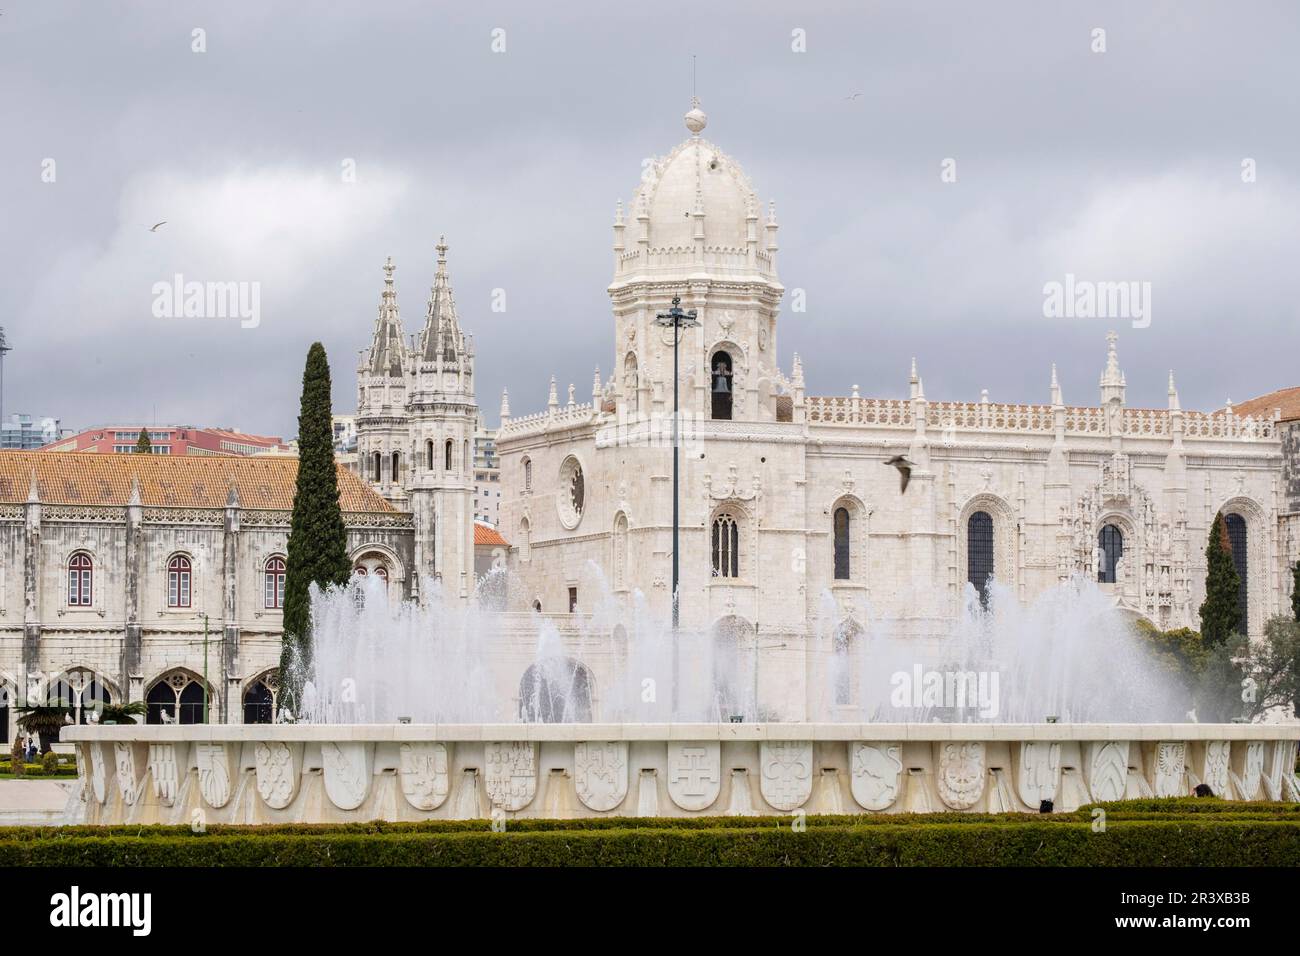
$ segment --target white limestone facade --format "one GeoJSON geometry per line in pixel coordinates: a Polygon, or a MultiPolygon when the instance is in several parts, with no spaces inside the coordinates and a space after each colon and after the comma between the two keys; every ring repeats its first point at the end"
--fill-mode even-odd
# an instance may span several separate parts
{"type": "Polygon", "coordinates": [[[778,357],[779,308],[784,292],[777,270],[778,228],[774,205],[764,206],[738,163],[701,135],[706,120],[697,103],[686,118],[690,137],[647,168],[626,210],[620,201],[613,224],[612,375],[593,381],[590,402],[561,396],[553,378],[545,410],[513,418],[505,402],[496,443],[502,470],[501,534],[511,543],[512,609],[566,613],[576,589],[579,610],[591,610],[602,598],[591,586],[594,565],[617,601],[629,608],[640,591],[653,615],[669,619],[672,557],[673,333],[655,320],[677,299],[699,322],[681,333],[677,380],[681,411],[680,615],[682,627],[701,632],[724,627],[756,648],[783,717],[799,719],[813,622],[829,613],[843,623],[889,618],[897,630],[923,637],[947,632],[961,612],[969,584],[983,585],[987,571],[1023,603],[1079,573],[1100,580],[1119,606],[1164,628],[1199,625],[1208,530],[1217,514],[1230,515],[1247,581],[1246,629],[1258,636],[1267,617],[1289,605],[1295,545],[1280,530],[1282,450],[1276,417],[1237,417],[1231,406],[1209,413],[1183,410],[1171,372],[1166,408],[1129,408],[1116,334],[1109,334],[1095,404],[1067,404],[1054,369],[1044,369],[1044,401],[1026,404],[932,400],[913,361],[906,399],[810,394],[810,368],[795,354],[783,369],[778,357]],[[897,454],[914,464],[906,492],[886,460],[897,454]]]}

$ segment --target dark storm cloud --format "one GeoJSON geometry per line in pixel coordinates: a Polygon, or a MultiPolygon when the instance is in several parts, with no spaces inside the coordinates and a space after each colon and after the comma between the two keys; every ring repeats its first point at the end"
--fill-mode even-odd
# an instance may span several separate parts
{"type": "Polygon", "coordinates": [[[404,323],[414,333],[422,320],[439,233],[447,234],[458,309],[478,344],[479,401],[493,421],[504,384],[516,415],[542,407],[550,374],[587,396],[594,365],[609,373],[613,349],[607,295],[614,200],[630,198],[644,158],[665,153],[686,135],[679,118],[689,105],[691,53],[712,139],[742,163],[764,199],[777,199],[782,281],[806,296],[807,312],[782,314],[781,364],[800,351],[812,394],[903,394],[914,354],[931,398],[1046,401],[1050,362],[1057,362],[1067,402],[1095,402],[1107,328],[1117,327],[1131,405],[1163,405],[1168,368],[1176,369],[1184,406],[1206,408],[1295,383],[1295,269],[1300,173],[1295,114],[1297,13],[1293,4],[653,4],[634,9],[610,4],[15,4],[0,19],[0,188],[1,320],[15,349],[6,363],[6,410],[58,416],[69,426],[148,418],[294,434],[300,364],[310,340],[323,340],[333,361],[336,409],[353,410],[356,352],[368,343],[386,255],[394,256],[404,323]],[[1100,319],[1044,319],[1042,285],[1065,277],[1152,282],[1151,327],[1100,319]],[[179,273],[193,280],[261,283],[261,324],[244,330],[236,320],[155,318],[151,287],[179,273]],[[1105,28],[1107,52],[1091,53],[1091,30],[1105,28]],[[956,159],[957,182],[940,182],[941,162],[956,159]],[[1258,181],[1241,182],[1242,159],[1256,161],[1258,181]],[[191,52],[193,29],[205,30],[207,52],[191,52]],[[56,160],[56,182],[41,181],[44,159],[56,160]],[[492,52],[493,29],[505,29],[505,53],[492,52]],[[792,51],[793,30],[806,31],[806,53],[792,51]],[[491,311],[494,289],[505,290],[506,312],[491,311]],[[356,183],[342,181],[345,161],[356,161],[356,183]]]}

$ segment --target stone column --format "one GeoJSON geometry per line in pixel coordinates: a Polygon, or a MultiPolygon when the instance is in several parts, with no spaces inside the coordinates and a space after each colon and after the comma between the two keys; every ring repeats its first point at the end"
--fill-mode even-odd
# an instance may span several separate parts
{"type": "Polygon", "coordinates": [[[126,508],[125,556],[123,564],[125,588],[125,632],[121,665],[120,686],[126,694],[128,703],[143,700],[143,676],[141,668],[142,644],[142,633],[140,601],[143,548],[142,507],[138,484],[133,478],[131,495],[126,508]]]}
{"type": "Polygon", "coordinates": [[[28,497],[25,507],[24,540],[24,618],[21,685],[18,689],[21,702],[26,702],[33,675],[39,676],[41,669],[40,646],[41,631],[40,614],[40,580],[41,503],[35,473],[33,473],[28,497]]]}
{"type": "Polygon", "coordinates": [[[238,659],[240,638],[238,588],[238,544],[240,525],[240,508],[237,488],[232,484],[225,509],[223,528],[223,604],[222,608],[223,632],[221,663],[222,684],[220,704],[225,723],[242,723],[242,708],[239,696],[239,664],[238,659]]]}

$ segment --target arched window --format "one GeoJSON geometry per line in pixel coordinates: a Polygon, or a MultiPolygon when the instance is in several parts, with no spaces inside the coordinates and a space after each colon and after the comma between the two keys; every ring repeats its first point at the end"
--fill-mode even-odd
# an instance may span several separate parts
{"type": "Polygon", "coordinates": [[[9,743],[9,723],[10,709],[14,701],[13,694],[8,685],[0,683],[0,743],[9,743]]]}
{"type": "Polygon", "coordinates": [[[623,388],[626,400],[629,415],[635,418],[638,414],[639,400],[639,373],[637,360],[634,353],[628,353],[625,360],[623,388]]]}
{"type": "Polygon", "coordinates": [[[519,526],[519,537],[518,542],[520,561],[529,561],[531,556],[531,526],[529,518],[525,517],[521,519],[519,526]]]}
{"type": "Polygon", "coordinates": [[[276,696],[278,692],[278,677],[273,673],[268,673],[253,681],[246,689],[243,696],[243,724],[270,724],[274,722],[276,696]]]}
{"type": "Polygon", "coordinates": [[[833,518],[834,544],[834,579],[839,580],[850,580],[850,515],[848,509],[844,507],[840,507],[835,510],[833,518]]]}
{"type": "Polygon", "coordinates": [[[532,463],[530,458],[525,457],[522,462],[524,475],[524,492],[529,494],[532,490],[532,463]]]}
{"type": "Polygon", "coordinates": [[[1242,635],[1247,635],[1249,626],[1248,603],[1248,537],[1246,521],[1241,514],[1229,513],[1224,516],[1224,526],[1234,565],[1239,577],[1238,602],[1238,621],[1237,630],[1242,635]]]}
{"type": "Polygon", "coordinates": [[[264,605],[266,609],[282,609],[284,600],[284,590],[286,571],[286,565],[284,559],[277,556],[271,558],[266,562],[264,574],[264,605]]]}
{"type": "Polygon", "coordinates": [[[381,456],[380,452],[376,451],[372,455],[372,481],[378,483],[382,481],[381,464],[381,456]]]}
{"type": "Polygon", "coordinates": [[[393,483],[399,483],[400,479],[400,453],[394,450],[391,454],[391,479],[393,483]]]}
{"type": "Polygon", "coordinates": [[[535,599],[532,606],[534,611],[540,614],[542,611],[542,604],[540,599],[535,599]]]}
{"type": "Polygon", "coordinates": [[[453,467],[453,442],[450,438],[445,441],[444,456],[444,470],[450,472],[453,467]]]}
{"type": "Polygon", "coordinates": [[[987,604],[989,580],[995,573],[994,552],[994,529],[992,517],[986,511],[976,511],[968,518],[967,533],[967,546],[968,580],[975,588],[979,595],[981,604],[987,604]]]}
{"type": "Polygon", "coordinates": [[[738,523],[732,515],[723,512],[714,519],[712,527],[712,573],[714,577],[723,577],[734,578],[739,577],[739,548],[738,523]]]}
{"type": "Polygon", "coordinates": [[[723,350],[714,354],[711,377],[712,411],[712,418],[716,420],[728,420],[732,419],[733,401],[733,370],[731,356],[723,350]]]}
{"type": "Polygon", "coordinates": [[[525,722],[561,723],[590,722],[592,712],[592,697],[590,673],[584,665],[570,658],[551,658],[534,663],[525,671],[520,684],[520,719],[525,722]]]}
{"type": "Polygon", "coordinates": [[[1117,581],[1117,566],[1123,555],[1123,537],[1121,529],[1113,524],[1107,524],[1099,531],[1099,556],[1097,572],[1097,582],[1113,584],[1117,581]]]}
{"type": "Polygon", "coordinates": [[[68,605],[75,607],[88,607],[92,605],[93,585],[93,567],[91,559],[85,552],[76,552],[70,559],[68,565],[68,605]]]}
{"type": "MultiPolygon", "coordinates": [[[[71,711],[74,722],[83,725],[89,723],[90,714],[98,714],[104,706],[113,703],[112,695],[97,677],[88,670],[78,668],[52,682],[46,693],[46,701],[49,706],[65,708],[71,711]]],[[[59,740],[57,735],[52,739],[59,740]]]]}
{"type": "Polygon", "coordinates": [[[426,441],[426,450],[427,464],[426,466],[429,471],[433,471],[435,467],[435,458],[434,443],[431,439],[426,441]]]}
{"type": "Polygon", "coordinates": [[[184,671],[176,671],[162,677],[150,688],[146,695],[147,716],[145,721],[149,724],[177,723],[184,724],[203,724],[204,696],[202,684],[184,671]]]}
{"type": "Polygon", "coordinates": [[[189,557],[178,555],[170,560],[168,566],[168,606],[175,608],[186,608],[191,606],[191,587],[192,567],[189,557]]]}

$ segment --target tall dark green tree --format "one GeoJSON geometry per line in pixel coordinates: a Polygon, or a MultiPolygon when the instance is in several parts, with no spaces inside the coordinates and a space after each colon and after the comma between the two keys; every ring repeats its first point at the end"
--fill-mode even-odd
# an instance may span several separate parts
{"type": "Polygon", "coordinates": [[[147,429],[142,428],[134,449],[134,453],[141,454],[152,454],[152,446],[147,429]]]}
{"type": "Polygon", "coordinates": [[[296,716],[304,679],[312,658],[310,586],[313,582],[322,588],[347,583],[351,569],[346,547],[346,531],[341,511],[333,445],[330,371],[325,350],[318,341],[310,347],[303,376],[298,435],[299,463],[288,546],[284,601],[280,704],[296,716]]]}
{"type": "Polygon", "coordinates": [[[1221,645],[1236,628],[1239,620],[1238,594],[1240,586],[1240,578],[1235,567],[1221,513],[1216,515],[1210,531],[1206,549],[1207,570],[1206,581],[1206,598],[1200,608],[1201,632],[1204,643],[1209,647],[1221,645]]]}

